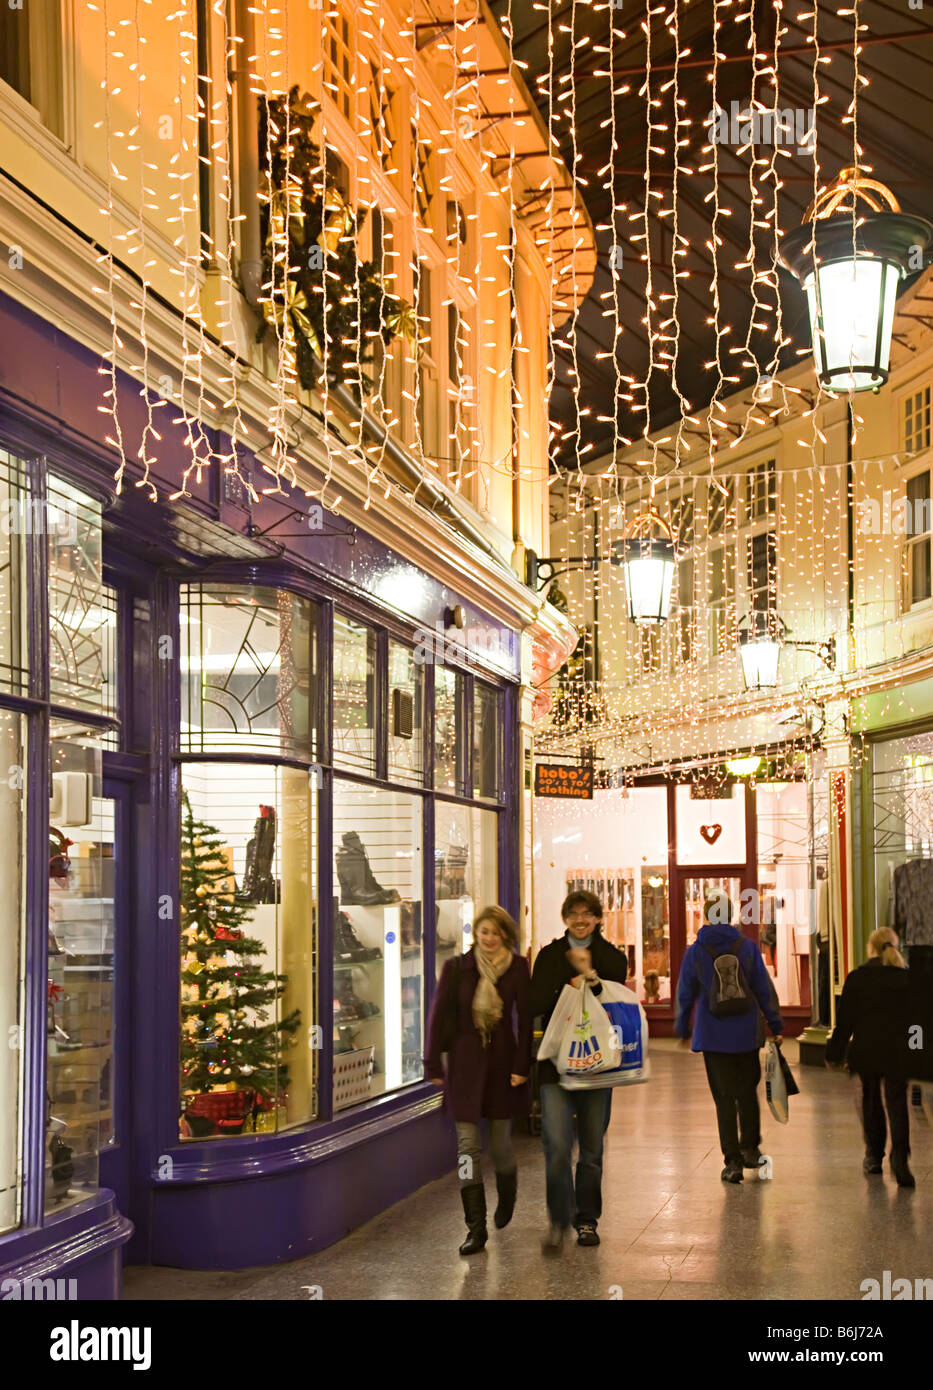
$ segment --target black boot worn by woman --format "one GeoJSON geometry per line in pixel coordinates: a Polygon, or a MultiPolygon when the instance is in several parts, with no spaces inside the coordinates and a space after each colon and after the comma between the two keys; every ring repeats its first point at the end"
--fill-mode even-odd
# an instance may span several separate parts
{"type": "Polygon", "coordinates": [[[472,1183],[461,1188],[461,1195],[465,1219],[468,1229],[467,1239],[460,1245],[459,1252],[463,1257],[482,1251],[485,1247],[487,1240],[486,1209],[485,1189],[483,1183],[472,1183]]]}
{"type": "Polygon", "coordinates": [[[517,1192],[517,1170],[510,1173],[497,1173],[496,1178],[498,1201],[494,1217],[494,1223],[497,1229],[502,1229],[508,1225],[513,1215],[517,1192]]]}
{"type": "Polygon", "coordinates": [[[915,1179],[909,1167],[907,1151],[901,1149],[892,1149],[890,1157],[891,1168],[899,1187],[912,1188],[916,1186],[915,1179]]]}

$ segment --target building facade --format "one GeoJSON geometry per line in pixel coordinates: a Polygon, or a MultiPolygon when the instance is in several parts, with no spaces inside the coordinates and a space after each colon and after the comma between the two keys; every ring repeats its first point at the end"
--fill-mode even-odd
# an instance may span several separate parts
{"type": "Polygon", "coordinates": [[[458,96],[465,58],[427,9],[412,32],[400,7],[62,2],[3,19],[0,110],[5,152],[0,188],[0,458],[3,472],[4,628],[0,697],[9,768],[3,808],[8,842],[2,1017],[9,1040],[0,1085],[9,1125],[0,1148],[0,1273],[5,1278],[76,1277],[80,1298],[117,1295],[122,1260],[229,1269],[299,1256],[327,1244],[451,1164],[453,1139],[420,1063],[425,1021],[442,961],[468,945],[475,911],[496,900],[523,921],[528,909],[520,850],[529,833],[523,777],[537,690],[576,642],[571,624],[524,583],[524,549],[547,549],[547,330],[586,288],[589,223],[547,141],[517,70],[495,84],[511,118],[488,125],[484,73],[501,67],[501,34],[486,22],[465,97],[458,96]],[[515,217],[524,181],[570,192],[580,274],[561,278],[559,232],[515,217]],[[300,240],[332,315],[355,303],[358,322],[314,334],[315,307],[290,260],[300,240]],[[320,157],[318,237],[312,231],[313,180],[276,183],[276,170],[320,157]]]}

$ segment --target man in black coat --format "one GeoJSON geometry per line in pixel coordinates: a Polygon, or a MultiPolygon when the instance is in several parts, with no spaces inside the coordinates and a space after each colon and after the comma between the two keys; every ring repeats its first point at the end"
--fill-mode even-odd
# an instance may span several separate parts
{"type": "MultiPolygon", "coordinates": [[[[546,1254],[559,1252],[567,1228],[576,1226],[579,1245],[598,1246],[597,1224],[600,1217],[603,1139],[611,1114],[612,1088],[571,1092],[559,1086],[559,1076],[551,1060],[538,1063],[547,1199],[550,1227],[542,1247],[546,1254]],[[575,1179],[572,1164],[575,1126],[579,1150],[575,1179]]],[[[625,983],[628,957],[601,935],[602,904],[595,894],[575,890],[565,900],[560,911],[566,932],[539,951],[532,974],[530,1003],[532,1015],[540,1016],[545,1030],[562,991],[568,983],[580,988],[586,983],[597,998],[602,988],[601,979],[625,983]]]]}

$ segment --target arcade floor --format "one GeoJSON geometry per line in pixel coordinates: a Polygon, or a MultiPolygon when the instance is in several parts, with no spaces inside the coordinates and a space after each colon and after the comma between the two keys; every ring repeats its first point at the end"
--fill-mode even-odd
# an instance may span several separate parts
{"type": "MultiPolygon", "coordinates": [[[[294,1263],[225,1273],[128,1266],[124,1273],[124,1299],[341,1300],[578,1300],[861,1299],[864,1279],[933,1278],[933,1117],[912,1107],[912,1167],[918,1183],[914,1191],[898,1189],[889,1171],[868,1179],[861,1172],[862,1143],[854,1105],[854,1085],[846,1076],[812,1067],[794,1067],[803,1093],[791,1100],[790,1123],[781,1127],[769,1113],[762,1088],[763,1148],[773,1159],[773,1180],[761,1182],[750,1173],[740,1186],[722,1185],[714,1112],[701,1059],[681,1050],[671,1040],[655,1040],[651,1048],[653,1075],[650,1083],[616,1092],[606,1149],[600,1247],[583,1249],[568,1241],[559,1257],[544,1258],[538,1244],[545,1227],[543,1158],[539,1139],[518,1135],[519,1195],[514,1220],[503,1233],[491,1227],[487,1251],[465,1260],[456,1252],[465,1232],[453,1173],[400,1202],[329,1249],[294,1263]]],[[[786,1044],[788,1060],[796,1064],[796,1044],[786,1044]]],[[[487,1174],[487,1195],[494,1199],[494,1180],[487,1174]]]]}

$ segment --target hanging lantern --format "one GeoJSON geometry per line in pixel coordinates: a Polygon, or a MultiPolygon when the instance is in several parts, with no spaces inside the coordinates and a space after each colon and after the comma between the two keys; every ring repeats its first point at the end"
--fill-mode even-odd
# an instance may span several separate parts
{"type": "Polygon", "coordinates": [[[803,225],[783,238],[781,262],[798,277],[807,296],[816,370],[821,382],[829,389],[842,392],[879,388],[887,380],[895,303],[901,278],[922,266],[922,256],[933,240],[933,226],[923,219],[901,213],[895,196],[881,182],[864,176],[856,166],[842,169],[835,184],[823,189],[805,213],[803,225]]]}
{"type": "Polygon", "coordinates": [[[747,628],[739,627],[739,650],[746,689],[750,691],[775,688],[778,683],[778,668],[781,650],[784,644],[784,624],[777,615],[756,611],[741,621],[748,624],[747,628]]]}
{"type": "Polygon", "coordinates": [[[623,567],[630,620],[640,625],[659,624],[668,618],[676,554],[671,529],[651,504],[647,512],[636,518],[628,530],[623,545],[623,567]],[[653,538],[648,534],[653,526],[665,534],[658,538],[653,538]]]}

